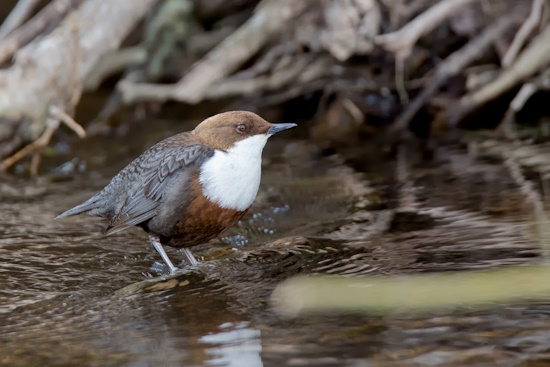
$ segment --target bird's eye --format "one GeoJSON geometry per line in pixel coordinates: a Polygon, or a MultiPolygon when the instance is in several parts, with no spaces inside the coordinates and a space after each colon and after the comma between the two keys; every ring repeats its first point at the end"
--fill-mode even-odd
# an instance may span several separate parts
{"type": "Polygon", "coordinates": [[[236,126],[236,128],[237,132],[243,134],[247,132],[247,126],[244,124],[240,124],[236,126]]]}

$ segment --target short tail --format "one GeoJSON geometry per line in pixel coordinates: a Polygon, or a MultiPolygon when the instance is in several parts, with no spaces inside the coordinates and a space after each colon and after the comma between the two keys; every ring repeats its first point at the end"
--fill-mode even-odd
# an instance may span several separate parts
{"type": "Polygon", "coordinates": [[[58,219],[74,215],[85,213],[98,208],[99,204],[97,198],[93,197],[91,198],[85,202],[75,207],[64,212],[56,217],[55,219],[58,219]]]}

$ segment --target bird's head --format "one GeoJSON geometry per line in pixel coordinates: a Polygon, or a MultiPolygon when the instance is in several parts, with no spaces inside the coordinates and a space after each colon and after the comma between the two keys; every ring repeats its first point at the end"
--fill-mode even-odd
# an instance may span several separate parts
{"type": "Polygon", "coordinates": [[[229,151],[234,149],[238,146],[244,151],[262,151],[269,137],[278,132],[292,128],[298,125],[291,123],[280,123],[276,124],[268,122],[256,114],[248,111],[232,111],[215,115],[203,121],[194,129],[193,133],[200,143],[222,151],[229,151]]]}

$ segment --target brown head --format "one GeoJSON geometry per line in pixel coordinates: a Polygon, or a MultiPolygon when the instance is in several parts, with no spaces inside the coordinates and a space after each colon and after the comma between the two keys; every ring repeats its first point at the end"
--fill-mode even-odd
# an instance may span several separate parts
{"type": "Polygon", "coordinates": [[[263,135],[268,137],[277,132],[285,130],[296,126],[296,124],[288,123],[273,124],[265,120],[256,114],[248,111],[232,111],[215,115],[201,122],[193,131],[194,136],[200,143],[211,147],[218,150],[226,151],[232,147],[238,142],[247,138],[259,135],[263,135]]]}

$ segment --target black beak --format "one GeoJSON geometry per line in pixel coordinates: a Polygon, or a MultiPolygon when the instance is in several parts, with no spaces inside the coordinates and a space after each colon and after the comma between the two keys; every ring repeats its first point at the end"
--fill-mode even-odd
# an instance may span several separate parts
{"type": "Polygon", "coordinates": [[[292,128],[297,126],[297,124],[293,123],[280,123],[276,124],[273,124],[268,130],[268,134],[274,134],[278,132],[292,128]]]}

